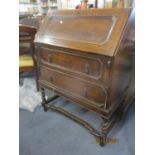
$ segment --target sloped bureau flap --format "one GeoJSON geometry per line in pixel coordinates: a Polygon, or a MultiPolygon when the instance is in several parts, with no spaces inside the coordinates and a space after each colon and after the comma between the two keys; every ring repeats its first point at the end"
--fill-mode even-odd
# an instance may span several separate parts
{"type": "Polygon", "coordinates": [[[37,43],[41,43],[46,44],[73,49],[79,50],[81,51],[101,54],[109,56],[113,56],[118,44],[129,16],[131,11],[130,9],[94,9],[92,10],[65,10],[53,11],[47,15],[36,36],[35,41],[37,43]]]}

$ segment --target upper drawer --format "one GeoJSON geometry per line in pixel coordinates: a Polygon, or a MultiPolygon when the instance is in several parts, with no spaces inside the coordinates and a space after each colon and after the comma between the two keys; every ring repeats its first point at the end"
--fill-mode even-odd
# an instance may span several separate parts
{"type": "Polygon", "coordinates": [[[44,66],[40,66],[40,75],[39,79],[44,82],[48,85],[50,84],[54,89],[56,89],[61,92],[66,94],[71,95],[78,98],[97,106],[104,106],[106,103],[107,97],[107,93],[106,89],[102,86],[94,83],[82,80],[74,76],[67,74],[66,74],[63,72],[57,71],[59,70],[50,69],[44,66]]]}
{"type": "Polygon", "coordinates": [[[80,55],[76,53],[71,53],[58,50],[54,49],[44,48],[46,47],[41,47],[41,51],[40,54],[42,63],[63,69],[68,70],[72,72],[80,74],[86,76],[96,79],[98,79],[102,76],[103,68],[103,64],[101,60],[97,58],[91,57],[87,57],[83,55],[80,55]]]}

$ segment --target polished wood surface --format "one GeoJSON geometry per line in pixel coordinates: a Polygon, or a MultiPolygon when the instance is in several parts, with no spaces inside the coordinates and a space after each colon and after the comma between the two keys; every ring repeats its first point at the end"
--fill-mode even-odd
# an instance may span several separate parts
{"type": "Polygon", "coordinates": [[[131,12],[131,9],[95,9],[89,10],[68,10],[52,11],[45,19],[44,23],[40,26],[40,30],[37,35],[35,42],[53,45],[54,46],[59,46],[71,49],[79,50],[85,53],[87,52],[100,54],[108,56],[113,56],[117,49],[118,43],[121,39],[122,34],[126,25],[126,23],[131,12]]]}
{"type": "Polygon", "coordinates": [[[46,67],[41,67],[40,72],[40,80],[58,89],[59,91],[59,89],[63,92],[68,93],[76,97],[81,98],[87,102],[89,102],[97,106],[104,106],[104,105],[106,102],[106,92],[105,88],[97,84],[88,82],[77,78],[74,76],[69,75],[59,71],[58,70],[50,69],[46,67]]]}
{"type": "Polygon", "coordinates": [[[45,20],[36,36],[35,41],[37,48],[36,48],[38,57],[39,75],[39,82],[42,87],[53,89],[58,94],[66,97],[71,101],[87,109],[100,114],[103,119],[109,120],[122,102],[125,107],[130,104],[134,97],[134,40],[133,42],[134,34],[133,30],[134,20],[134,10],[128,9],[120,9],[108,9],[76,10],[55,11],[48,15],[45,20]]]}
{"type": "Polygon", "coordinates": [[[31,26],[32,28],[32,26],[38,29],[39,29],[41,21],[42,20],[44,16],[40,16],[32,17],[34,16],[30,17],[26,17],[20,20],[19,23],[22,25],[31,26]]]}
{"type": "Polygon", "coordinates": [[[74,73],[77,72],[77,74],[82,74],[80,75],[87,76],[93,78],[101,78],[99,77],[103,75],[101,75],[103,70],[103,65],[102,61],[98,58],[85,56],[84,55],[80,55],[76,53],[73,53],[73,50],[72,53],[61,51],[63,50],[58,50],[54,49],[52,50],[48,48],[41,48],[41,60],[43,64],[51,66],[61,68],[59,69],[64,68],[64,70],[66,70],[70,71],[74,73]]]}

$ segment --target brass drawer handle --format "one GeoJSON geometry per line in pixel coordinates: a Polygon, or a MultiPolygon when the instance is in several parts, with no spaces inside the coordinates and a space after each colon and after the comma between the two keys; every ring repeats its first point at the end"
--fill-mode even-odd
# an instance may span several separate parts
{"type": "Polygon", "coordinates": [[[82,95],[83,97],[87,97],[88,96],[88,92],[87,88],[84,88],[82,95]]]}
{"type": "Polygon", "coordinates": [[[85,64],[85,66],[84,70],[86,74],[90,74],[90,65],[89,64],[85,64]]]}
{"type": "Polygon", "coordinates": [[[52,62],[52,56],[50,54],[47,59],[48,59],[48,62],[52,62]]]}

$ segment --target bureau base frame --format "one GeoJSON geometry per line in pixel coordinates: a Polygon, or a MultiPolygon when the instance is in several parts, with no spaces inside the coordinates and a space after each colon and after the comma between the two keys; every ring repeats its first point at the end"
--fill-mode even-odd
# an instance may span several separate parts
{"type": "Polygon", "coordinates": [[[107,135],[110,131],[113,126],[119,117],[117,116],[120,116],[120,109],[118,114],[118,110],[111,118],[107,120],[103,119],[103,121],[102,125],[101,130],[98,130],[96,129],[90,124],[86,121],[77,116],[61,107],[58,107],[51,104],[49,106],[48,102],[49,103],[60,97],[59,95],[54,95],[53,97],[46,99],[45,94],[45,90],[42,86],[41,88],[42,100],[42,105],[44,109],[44,111],[50,110],[55,111],[62,114],[67,117],[78,123],[84,127],[94,136],[95,136],[97,144],[98,142],[100,146],[104,146],[107,142],[107,135]]]}

